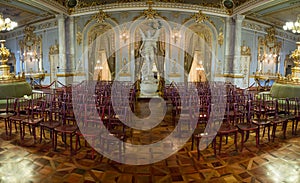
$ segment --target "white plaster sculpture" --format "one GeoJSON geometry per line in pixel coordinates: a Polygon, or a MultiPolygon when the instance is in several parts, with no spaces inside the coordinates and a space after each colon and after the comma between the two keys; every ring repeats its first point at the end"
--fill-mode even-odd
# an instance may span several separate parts
{"type": "Polygon", "coordinates": [[[142,57],[144,63],[141,70],[142,74],[142,80],[145,81],[150,80],[154,80],[154,76],[153,71],[152,71],[155,58],[155,56],[157,53],[157,43],[160,31],[159,29],[157,30],[152,34],[150,30],[147,31],[145,36],[144,32],[140,29],[139,28],[142,38],[142,44],[139,50],[142,57]]]}

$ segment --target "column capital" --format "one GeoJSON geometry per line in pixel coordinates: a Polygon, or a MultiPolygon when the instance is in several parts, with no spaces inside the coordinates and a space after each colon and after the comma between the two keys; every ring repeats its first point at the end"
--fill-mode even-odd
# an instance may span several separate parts
{"type": "Polygon", "coordinates": [[[55,15],[58,20],[65,19],[65,15],[63,14],[59,14],[55,15]]]}
{"type": "Polygon", "coordinates": [[[238,14],[233,17],[235,20],[235,21],[242,22],[244,20],[245,16],[246,15],[242,15],[238,14]]]}

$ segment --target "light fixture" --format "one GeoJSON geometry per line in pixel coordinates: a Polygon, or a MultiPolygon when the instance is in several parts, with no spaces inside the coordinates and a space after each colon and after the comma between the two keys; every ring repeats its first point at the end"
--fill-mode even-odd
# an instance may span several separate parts
{"type": "Polygon", "coordinates": [[[129,36],[126,30],[123,30],[122,34],[120,35],[120,39],[122,39],[125,44],[129,38],[129,36]]]}
{"type": "Polygon", "coordinates": [[[5,31],[5,30],[9,31],[13,29],[18,26],[17,22],[11,21],[10,18],[5,18],[5,20],[3,16],[0,12],[0,31],[5,31]]]}
{"type": "Polygon", "coordinates": [[[172,39],[173,38],[175,45],[178,40],[179,38],[180,40],[181,36],[178,30],[177,29],[176,27],[173,31],[172,39]]]}
{"type": "Polygon", "coordinates": [[[300,33],[300,14],[297,15],[297,20],[294,22],[286,22],[286,23],[283,27],[284,30],[289,30],[293,32],[294,33],[300,33]]]}

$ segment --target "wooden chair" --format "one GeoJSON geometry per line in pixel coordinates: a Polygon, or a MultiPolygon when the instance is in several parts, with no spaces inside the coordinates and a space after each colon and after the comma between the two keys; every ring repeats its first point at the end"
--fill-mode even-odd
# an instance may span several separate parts
{"type": "Polygon", "coordinates": [[[251,131],[256,133],[256,145],[258,148],[259,144],[259,126],[258,126],[253,123],[252,122],[253,112],[252,103],[250,99],[246,104],[247,113],[246,118],[247,118],[246,122],[241,122],[237,124],[236,125],[240,134],[241,134],[241,151],[243,150],[244,144],[248,139],[251,131]],[[246,134],[246,139],[245,136],[245,132],[246,134]]]}
{"type": "Polygon", "coordinates": [[[61,108],[62,110],[62,102],[57,100],[58,99],[53,99],[50,103],[50,107],[47,112],[48,113],[48,117],[44,118],[47,119],[40,123],[40,142],[41,144],[43,135],[46,140],[45,132],[46,128],[48,131],[49,129],[51,142],[52,144],[52,148],[55,149],[54,138],[54,129],[59,126],[61,125],[62,117],[61,108]]]}
{"type": "MultiPolygon", "coordinates": [[[[237,138],[238,133],[238,129],[235,125],[238,121],[241,115],[238,107],[236,103],[231,104],[227,103],[227,104],[219,104],[220,106],[224,105],[224,106],[226,105],[225,116],[225,120],[224,118],[223,120],[224,116],[220,116],[217,120],[222,123],[217,133],[217,137],[218,135],[220,139],[219,148],[219,155],[221,152],[222,144],[222,140],[223,136],[226,136],[226,145],[228,142],[228,135],[233,134],[234,136],[234,142],[236,150],[237,151],[238,151],[237,138]],[[236,116],[229,116],[232,114],[236,114],[236,116]],[[233,105],[233,108],[231,108],[231,105],[233,105]],[[233,118],[233,122],[232,120],[231,118],[233,118]],[[235,111],[232,111],[233,110],[235,111]]],[[[223,113],[219,114],[222,115],[222,114],[223,113]]]]}
{"type": "Polygon", "coordinates": [[[73,155],[73,142],[72,138],[76,135],[76,132],[78,128],[78,125],[77,127],[75,116],[73,112],[73,108],[72,103],[64,102],[62,102],[62,118],[61,125],[58,126],[54,128],[54,150],[56,150],[57,146],[57,141],[58,143],[57,137],[58,133],[60,133],[62,137],[62,139],[65,144],[66,147],[67,143],[67,135],[69,135],[70,145],[69,143],[70,149],[70,155],[73,155]]]}
{"type": "Polygon", "coordinates": [[[9,120],[9,118],[13,116],[14,114],[15,116],[15,110],[16,110],[14,106],[15,106],[14,103],[14,99],[12,98],[6,98],[6,105],[5,110],[4,110],[0,112],[0,120],[4,120],[5,124],[5,129],[6,137],[8,137],[9,120]]]}
{"type": "Polygon", "coordinates": [[[44,117],[41,115],[44,114],[44,109],[45,105],[43,104],[45,102],[42,102],[42,104],[38,107],[42,107],[40,108],[34,108],[35,105],[34,104],[32,99],[28,101],[28,113],[27,118],[21,121],[21,123],[23,126],[23,131],[21,136],[21,140],[24,140],[25,132],[25,128],[26,124],[29,128],[30,132],[32,127],[32,132],[34,139],[35,143],[36,141],[36,127],[38,127],[40,123],[44,121],[44,117]]]}
{"type": "Polygon", "coordinates": [[[20,98],[16,98],[14,99],[15,111],[15,115],[9,117],[9,123],[8,125],[10,129],[9,135],[11,136],[12,134],[12,126],[14,123],[16,133],[17,131],[17,125],[19,125],[20,133],[20,137],[22,137],[22,127],[21,122],[25,119],[26,119],[29,114],[28,115],[28,110],[26,108],[28,104],[28,99],[20,98]]]}

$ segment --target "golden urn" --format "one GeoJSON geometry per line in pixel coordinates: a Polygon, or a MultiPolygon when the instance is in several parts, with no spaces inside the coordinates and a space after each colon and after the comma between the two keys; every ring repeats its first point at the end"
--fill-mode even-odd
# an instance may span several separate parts
{"type": "Polygon", "coordinates": [[[297,49],[293,51],[291,55],[290,54],[290,58],[292,58],[294,62],[295,66],[292,69],[292,79],[295,80],[299,80],[300,78],[300,42],[295,43],[297,44],[297,49]]]}
{"type": "Polygon", "coordinates": [[[0,48],[0,65],[1,63],[0,68],[0,80],[5,80],[10,79],[10,68],[7,64],[8,58],[10,55],[10,53],[8,49],[4,46],[5,40],[0,40],[1,47],[0,48]]]}

